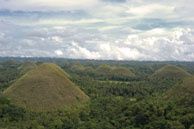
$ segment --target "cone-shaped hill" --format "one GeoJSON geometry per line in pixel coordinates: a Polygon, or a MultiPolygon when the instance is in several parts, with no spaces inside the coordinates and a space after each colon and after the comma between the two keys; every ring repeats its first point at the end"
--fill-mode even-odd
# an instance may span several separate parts
{"type": "Polygon", "coordinates": [[[118,67],[116,68],[112,68],[114,69],[110,72],[112,73],[113,77],[119,77],[117,78],[122,77],[127,77],[125,78],[135,77],[135,75],[130,69],[123,67],[118,67]]]}
{"type": "Polygon", "coordinates": [[[165,96],[168,100],[171,99],[175,100],[179,103],[182,104],[186,104],[191,105],[191,103],[194,104],[194,76],[184,79],[182,83],[180,84],[176,84],[178,85],[174,87],[168,91],[167,92],[165,96]]]}
{"type": "Polygon", "coordinates": [[[155,73],[151,75],[151,78],[154,79],[183,79],[183,78],[191,76],[188,72],[181,68],[173,65],[165,65],[165,66],[156,71],[155,73]]]}
{"type": "Polygon", "coordinates": [[[51,111],[61,109],[65,107],[73,106],[89,100],[89,97],[82,91],[73,83],[69,80],[64,72],[61,68],[54,64],[42,64],[29,71],[25,74],[7,89],[4,91],[4,95],[8,96],[14,104],[25,108],[32,111],[51,111]]]}

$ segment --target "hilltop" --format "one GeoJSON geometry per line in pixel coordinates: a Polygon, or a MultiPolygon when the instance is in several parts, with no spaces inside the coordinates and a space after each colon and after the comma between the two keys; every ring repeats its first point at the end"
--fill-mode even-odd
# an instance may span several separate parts
{"type": "Polygon", "coordinates": [[[155,72],[151,76],[152,79],[182,79],[190,76],[192,75],[183,69],[179,67],[172,65],[166,65],[164,66],[155,72]]]}
{"type": "Polygon", "coordinates": [[[71,106],[76,105],[80,103],[88,101],[89,97],[83,92],[73,83],[69,80],[64,71],[58,66],[54,64],[45,63],[45,64],[38,65],[38,66],[29,71],[20,78],[7,89],[4,91],[4,95],[8,96],[14,104],[25,108],[29,110],[36,111],[49,111],[56,110],[71,106]]]}

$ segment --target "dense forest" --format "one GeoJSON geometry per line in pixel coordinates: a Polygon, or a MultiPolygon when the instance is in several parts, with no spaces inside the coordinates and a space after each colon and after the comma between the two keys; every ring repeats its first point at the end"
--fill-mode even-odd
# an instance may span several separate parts
{"type": "Polygon", "coordinates": [[[194,82],[190,79],[194,73],[194,62],[162,62],[140,61],[110,61],[82,60],[59,59],[49,58],[0,58],[0,129],[194,129],[194,82]],[[32,70],[35,65],[39,65],[44,62],[49,62],[57,64],[65,71],[69,79],[79,87],[90,99],[88,102],[81,105],[70,108],[65,108],[61,110],[40,112],[30,111],[18,106],[11,102],[10,98],[4,95],[3,93],[7,88],[28,71],[32,70]]]}

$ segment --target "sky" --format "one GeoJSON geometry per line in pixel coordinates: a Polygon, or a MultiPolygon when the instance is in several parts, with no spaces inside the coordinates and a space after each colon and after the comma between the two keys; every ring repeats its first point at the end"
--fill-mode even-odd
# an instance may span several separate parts
{"type": "Polygon", "coordinates": [[[178,61],[194,61],[194,1],[192,0],[109,0],[24,0],[0,0],[0,57],[10,56],[13,57],[54,57],[80,59],[129,60],[178,61]]]}

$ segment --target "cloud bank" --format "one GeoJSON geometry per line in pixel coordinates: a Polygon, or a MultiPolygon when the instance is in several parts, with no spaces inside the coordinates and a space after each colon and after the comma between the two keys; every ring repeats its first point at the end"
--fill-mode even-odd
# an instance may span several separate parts
{"type": "Polygon", "coordinates": [[[192,0],[185,2],[181,0],[176,1],[168,1],[150,0],[146,1],[140,0],[79,0],[81,1],[73,0],[42,0],[41,2],[37,0],[28,0],[24,1],[18,0],[0,0],[0,56],[13,56],[32,57],[36,56],[41,57],[57,57],[70,58],[93,59],[104,59],[127,60],[171,60],[194,61],[194,19],[192,3],[194,4],[192,0]]]}

